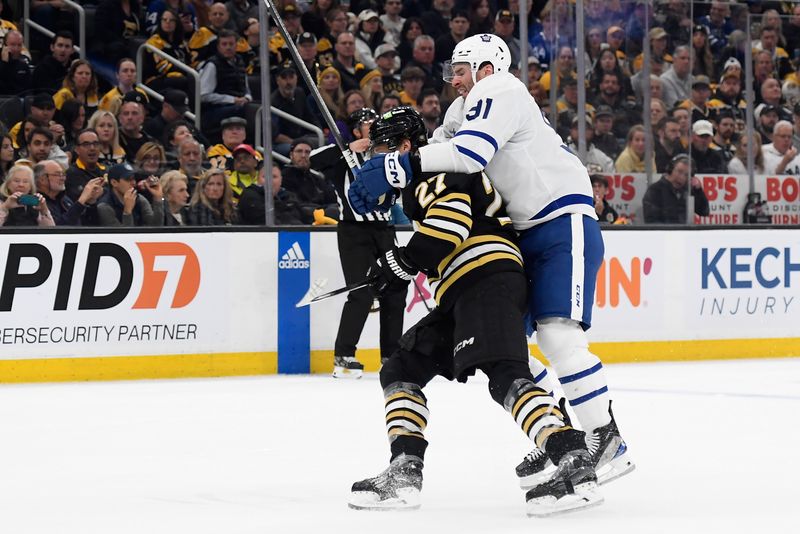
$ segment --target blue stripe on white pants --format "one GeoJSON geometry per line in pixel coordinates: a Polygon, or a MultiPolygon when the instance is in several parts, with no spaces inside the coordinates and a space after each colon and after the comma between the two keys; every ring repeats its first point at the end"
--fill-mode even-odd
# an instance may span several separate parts
{"type": "Polygon", "coordinates": [[[524,231],[520,239],[520,248],[524,257],[526,273],[529,280],[529,312],[531,317],[537,321],[547,317],[561,317],[576,319],[586,328],[590,327],[597,273],[603,258],[604,247],[599,225],[596,220],[582,214],[566,214],[524,231]]]}

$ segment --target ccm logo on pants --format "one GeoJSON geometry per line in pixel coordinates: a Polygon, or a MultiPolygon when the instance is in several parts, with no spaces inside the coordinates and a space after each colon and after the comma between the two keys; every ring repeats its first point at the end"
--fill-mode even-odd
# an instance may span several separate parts
{"type": "Polygon", "coordinates": [[[43,285],[53,277],[57,277],[57,287],[53,300],[53,310],[67,310],[70,304],[70,297],[74,275],[81,286],[77,310],[106,310],[118,305],[131,293],[134,277],[134,260],[141,261],[142,271],[142,280],[133,309],[155,309],[158,305],[168,276],[178,276],[174,294],[170,303],[169,308],[182,308],[193,301],[199,289],[201,277],[200,263],[194,250],[188,244],[175,242],[136,242],[138,254],[112,242],[89,243],[84,261],[76,261],[80,243],[65,243],[60,253],[60,269],[54,273],[53,251],[43,245],[35,243],[15,243],[9,245],[0,294],[0,311],[11,311],[17,290],[23,288],[35,288],[43,285]],[[156,258],[175,257],[183,259],[181,269],[156,269],[156,258]],[[115,288],[98,295],[98,280],[106,281],[118,277],[115,288]]]}

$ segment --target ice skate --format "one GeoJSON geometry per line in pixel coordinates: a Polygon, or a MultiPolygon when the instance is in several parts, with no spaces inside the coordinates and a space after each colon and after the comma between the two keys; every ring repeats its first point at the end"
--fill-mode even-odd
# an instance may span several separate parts
{"type": "Polygon", "coordinates": [[[401,454],[392,461],[387,469],[375,477],[356,482],[352,486],[350,499],[348,504],[350,508],[362,510],[394,510],[415,509],[420,507],[420,494],[422,486],[422,475],[423,461],[418,457],[401,454]]]}
{"type": "Polygon", "coordinates": [[[362,378],[364,366],[354,357],[350,357],[334,356],[334,363],[333,378],[350,378],[357,379],[362,378]]]}
{"type": "Polygon", "coordinates": [[[527,490],[551,478],[556,469],[546,452],[536,446],[523,460],[516,468],[516,473],[519,479],[520,487],[527,490]]]}
{"type": "Polygon", "coordinates": [[[562,457],[551,479],[535,486],[526,493],[527,509],[527,515],[531,517],[545,517],[569,512],[600,505],[604,499],[598,490],[597,479],[592,464],[592,459],[587,451],[581,449],[568,452],[562,457]]]}
{"type": "Polygon", "coordinates": [[[595,429],[591,434],[587,434],[586,441],[600,485],[612,481],[629,473],[635,469],[635,465],[627,451],[627,447],[618,429],[609,402],[609,411],[612,420],[605,426],[595,429]]]}

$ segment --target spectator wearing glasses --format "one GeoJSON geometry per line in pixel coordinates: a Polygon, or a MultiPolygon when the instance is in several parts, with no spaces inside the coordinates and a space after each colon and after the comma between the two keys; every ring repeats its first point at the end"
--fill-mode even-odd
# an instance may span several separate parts
{"type": "Polygon", "coordinates": [[[37,189],[44,197],[54,221],[57,226],[81,226],[84,213],[90,208],[94,208],[97,202],[104,192],[105,179],[101,177],[93,178],[85,186],[75,202],[66,195],[66,174],[60,164],[53,160],[44,160],[33,167],[34,175],[37,189]]]}
{"type": "Polygon", "coordinates": [[[106,172],[106,167],[99,164],[100,150],[100,143],[98,135],[94,130],[86,129],[78,134],[74,150],[76,156],[67,171],[66,188],[66,194],[74,201],[78,201],[86,184],[95,178],[104,176],[106,172]]]}
{"type": "Polygon", "coordinates": [[[160,181],[158,177],[149,178],[144,181],[146,189],[154,199],[152,205],[143,196],[138,194],[135,184],[135,171],[129,163],[111,166],[108,171],[108,179],[109,189],[99,202],[97,208],[100,225],[105,227],[114,226],[164,226],[163,195],[160,181]]]}

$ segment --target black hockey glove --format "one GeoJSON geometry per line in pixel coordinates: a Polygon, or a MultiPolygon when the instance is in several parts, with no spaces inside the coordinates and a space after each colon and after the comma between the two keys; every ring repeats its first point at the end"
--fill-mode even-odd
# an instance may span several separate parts
{"type": "Polygon", "coordinates": [[[398,286],[407,284],[419,271],[411,266],[403,257],[404,247],[394,247],[382,256],[378,257],[375,263],[368,271],[368,278],[374,279],[369,286],[374,295],[381,296],[389,290],[398,286]]]}

